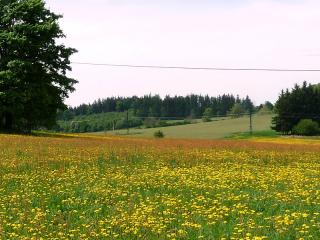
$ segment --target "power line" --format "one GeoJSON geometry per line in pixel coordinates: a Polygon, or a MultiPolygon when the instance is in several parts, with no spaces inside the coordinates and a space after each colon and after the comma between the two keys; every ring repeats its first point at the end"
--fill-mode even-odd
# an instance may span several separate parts
{"type": "Polygon", "coordinates": [[[113,67],[132,68],[139,68],[160,69],[169,69],[190,70],[198,70],[219,71],[256,71],[277,72],[320,72],[320,69],[297,69],[275,68],[232,68],[210,67],[197,67],[179,66],[175,66],[153,65],[142,65],[120,64],[99,63],[85,62],[72,62],[70,63],[78,65],[99,66],[113,67]]]}

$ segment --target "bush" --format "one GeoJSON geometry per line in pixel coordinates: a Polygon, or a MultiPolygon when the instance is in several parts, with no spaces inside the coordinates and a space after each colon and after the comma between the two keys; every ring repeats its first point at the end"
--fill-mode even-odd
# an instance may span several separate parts
{"type": "Polygon", "coordinates": [[[313,121],[310,119],[303,119],[294,127],[293,132],[295,134],[300,135],[311,136],[319,134],[319,125],[317,122],[313,121]]]}
{"type": "Polygon", "coordinates": [[[203,116],[202,119],[203,122],[211,122],[211,118],[206,116],[203,116]]]}
{"type": "Polygon", "coordinates": [[[160,130],[159,130],[155,132],[154,135],[155,138],[164,138],[164,133],[160,130]]]}

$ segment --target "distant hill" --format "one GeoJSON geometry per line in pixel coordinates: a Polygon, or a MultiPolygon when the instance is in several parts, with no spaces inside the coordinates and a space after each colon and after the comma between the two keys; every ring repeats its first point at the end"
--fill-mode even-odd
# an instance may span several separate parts
{"type": "MultiPolygon", "coordinates": [[[[237,133],[249,132],[249,118],[247,115],[246,117],[236,118],[220,118],[216,121],[208,122],[199,122],[192,124],[177,126],[164,127],[160,128],[138,129],[130,129],[129,134],[130,136],[141,137],[147,137],[151,138],[156,130],[161,129],[167,138],[177,138],[200,139],[215,139],[224,138],[237,133]]],[[[271,131],[271,121],[272,115],[261,115],[257,114],[253,116],[253,129],[255,132],[266,131],[271,131]]],[[[128,131],[124,130],[119,130],[115,131],[109,131],[105,133],[103,132],[98,134],[122,135],[126,135],[128,131]]]]}
{"type": "Polygon", "coordinates": [[[105,131],[117,129],[125,129],[139,126],[148,128],[153,127],[158,127],[182,125],[190,123],[191,119],[198,119],[203,117],[222,116],[227,116],[235,105],[241,108],[242,113],[253,111],[257,111],[251,100],[247,95],[244,99],[230,94],[225,94],[215,97],[191,94],[186,96],[166,96],[162,98],[158,95],[146,95],[142,97],[132,96],[134,97],[111,97],[104,99],[99,99],[91,104],[82,104],[76,107],[70,107],[65,111],[59,113],[57,126],[53,130],[64,132],[79,133],[105,131]],[[169,119],[173,120],[178,119],[181,121],[168,121],[169,119]]]}

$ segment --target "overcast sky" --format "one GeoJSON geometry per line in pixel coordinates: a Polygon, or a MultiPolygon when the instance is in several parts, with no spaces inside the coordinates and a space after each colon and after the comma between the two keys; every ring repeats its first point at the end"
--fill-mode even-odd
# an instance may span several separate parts
{"type": "MultiPolygon", "coordinates": [[[[55,12],[64,15],[61,25],[67,37],[63,42],[72,47],[77,48],[79,52],[72,57],[72,61],[77,62],[112,63],[117,64],[190,66],[197,67],[266,68],[320,68],[320,0],[267,0],[263,1],[237,0],[113,0],[46,0],[48,7],[55,12]]],[[[69,105],[76,105],[111,96],[126,96],[150,94],[171,95],[186,95],[190,93],[216,95],[226,93],[238,94],[243,97],[248,94],[256,104],[269,100],[275,102],[282,88],[290,88],[296,83],[301,83],[305,80],[311,83],[320,83],[320,72],[307,73],[287,72],[226,72],[179,70],[139,69],[116,68],[97,66],[72,65],[73,71],[69,74],[80,82],[67,101],[69,105]]]]}

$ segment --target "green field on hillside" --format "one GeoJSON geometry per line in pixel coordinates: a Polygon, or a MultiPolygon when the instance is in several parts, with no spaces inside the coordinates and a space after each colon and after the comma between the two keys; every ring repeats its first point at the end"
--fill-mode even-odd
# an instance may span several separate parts
{"type": "MultiPolygon", "coordinates": [[[[125,135],[147,137],[153,137],[154,132],[160,129],[164,133],[166,138],[186,138],[209,139],[215,139],[224,138],[235,134],[249,132],[249,117],[245,117],[230,119],[208,122],[202,122],[191,124],[178,126],[164,127],[160,128],[138,129],[130,129],[128,134],[127,130],[110,131],[98,133],[98,134],[121,135],[125,135]]],[[[253,115],[253,132],[270,131],[271,121],[272,115],[253,115]]]]}

